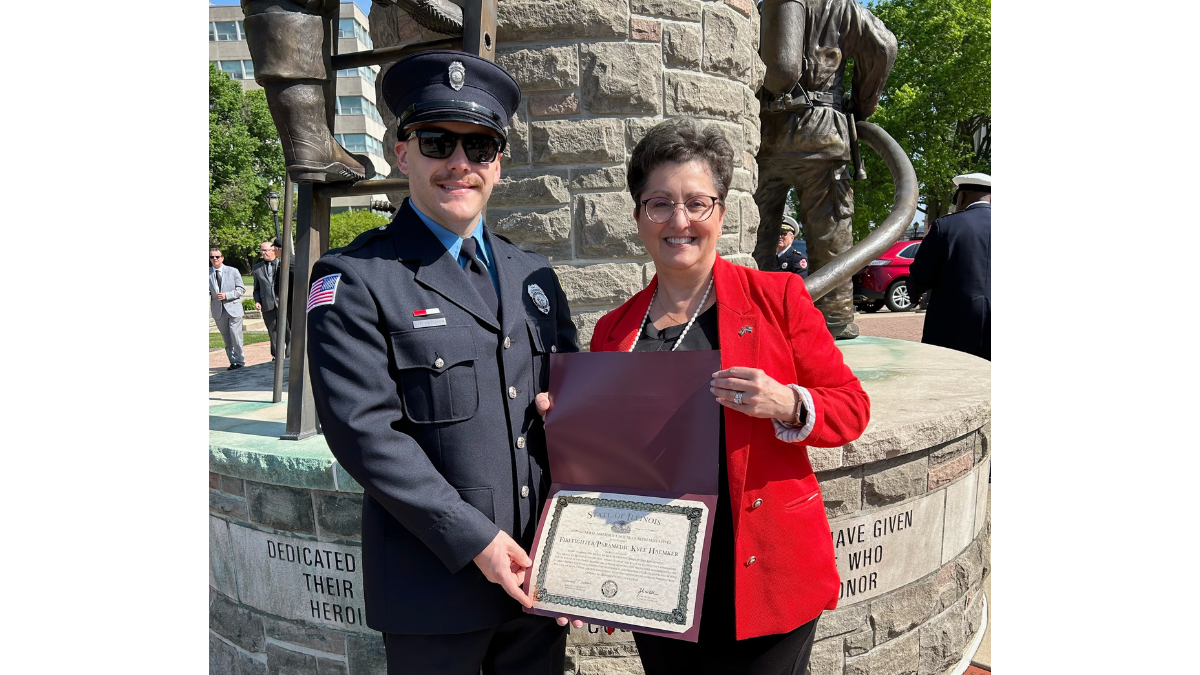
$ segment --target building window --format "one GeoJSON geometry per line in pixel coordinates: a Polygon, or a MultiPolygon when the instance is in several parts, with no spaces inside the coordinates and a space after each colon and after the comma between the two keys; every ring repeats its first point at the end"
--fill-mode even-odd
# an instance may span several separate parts
{"type": "Polygon", "coordinates": [[[354,38],[365,45],[368,50],[373,48],[370,36],[368,30],[359,23],[354,18],[343,18],[339,20],[339,25],[338,38],[354,38]]]}
{"type": "Polygon", "coordinates": [[[236,41],[245,40],[245,35],[242,21],[226,21],[224,22],[210,22],[210,41],[236,41]]]}
{"type": "Polygon", "coordinates": [[[383,149],[381,141],[366,134],[338,134],[334,137],[347,151],[354,152],[364,152],[379,156],[383,156],[383,149]]]}
{"type": "Polygon", "coordinates": [[[220,69],[230,74],[233,79],[238,80],[244,80],[253,79],[254,75],[254,66],[252,60],[238,60],[234,61],[223,61],[211,62],[220,69]]]}
{"type": "Polygon", "coordinates": [[[336,107],[338,115],[363,115],[381,124],[384,123],[375,104],[364,97],[358,96],[339,96],[336,107]]]}
{"type": "Polygon", "coordinates": [[[339,96],[337,106],[337,114],[342,115],[364,114],[364,103],[368,103],[363,97],[357,96],[339,96]]]}
{"type": "Polygon", "coordinates": [[[377,77],[375,71],[369,67],[361,67],[339,70],[337,72],[337,77],[360,77],[369,85],[374,86],[377,77]]]}

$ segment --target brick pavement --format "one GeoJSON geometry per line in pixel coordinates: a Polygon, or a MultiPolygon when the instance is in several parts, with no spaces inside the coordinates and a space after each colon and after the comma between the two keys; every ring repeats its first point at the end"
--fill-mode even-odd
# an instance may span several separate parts
{"type": "Polygon", "coordinates": [[[873,314],[856,313],[855,322],[859,327],[861,335],[883,337],[920,342],[923,328],[925,313],[907,312],[893,313],[885,309],[873,314]]]}
{"type": "MultiPolygon", "coordinates": [[[[270,342],[265,340],[264,342],[243,346],[243,353],[246,365],[250,366],[271,361],[270,342]]],[[[209,351],[209,371],[210,375],[220,372],[224,372],[230,364],[223,347],[209,351]]]]}

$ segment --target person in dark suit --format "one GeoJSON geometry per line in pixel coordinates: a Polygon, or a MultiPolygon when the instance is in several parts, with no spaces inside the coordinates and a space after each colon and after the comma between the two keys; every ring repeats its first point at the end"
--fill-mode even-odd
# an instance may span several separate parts
{"type": "MultiPolygon", "coordinates": [[[[274,245],[278,242],[265,241],[260,243],[260,250],[263,260],[252,267],[252,276],[254,281],[253,294],[256,309],[260,311],[270,337],[270,350],[273,359],[276,355],[277,326],[279,315],[279,258],[280,248],[274,245]]],[[[290,328],[285,339],[285,354],[290,356],[290,328]]]]}
{"type": "Polygon", "coordinates": [[[972,173],[955,177],[955,212],[937,219],[930,227],[911,265],[908,286],[910,297],[919,297],[925,291],[931,291],[924,324],[922,342],[965,352],[990,360],[990,257],[991,179],[987,174],[972,173]]]}
{"type": "Polygon", "coordinates": [[[780,233],[776,253],[774,271],[783,271],[797,274],[804,278],[808,277],[808,262],[806,256],[792,246],[799,226],[795,220],[788,216],[783,216],[783,222],[780,227],[780,233]]]}
{"type": "Polygon", "coordinates": [[[364,488],[362,523],[366,624],[384,633],[389,674],[496,675],[560,675],[564,671],[565,621],[523,613],[533,602],[521,589],[534,533],[550,481],[543,422],[534,406],[535,395],[548,389],[550,354],[578,351],[577,334],[561,285],[545,257],[519,249],[487,227],[481,215],[499,175],[508,122],[520,99],[519,85],[506,71],[484,59],[459,51],[429,50],[398,61],[382,80],[382,97],[398,117],[397,164],[410,179],[410,195],[389,225],[364,233],[346,247],[330,251],[315,264],[308,304],[310,372],[318,416],[333,455],[364,488]]]}

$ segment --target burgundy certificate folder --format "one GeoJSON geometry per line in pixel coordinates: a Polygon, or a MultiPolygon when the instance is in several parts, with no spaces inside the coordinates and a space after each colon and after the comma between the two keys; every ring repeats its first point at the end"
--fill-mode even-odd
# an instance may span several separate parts
{"type": "MultiPolygon", "coordinates": [[[[562,491],[602,492],[703,502],[707,509],[695,596],[686,600],[694,605],[690,628],[683,632],[651,629],[639,624],[597,618],[583,609],[577,614],[533,608],[527,612],[555,616],[567,616],[610,626],[693,641],[698,637],[702,599],[718,489],[719,407],[709,390],[712,374],[720,369],[719,351],[552,354],[549,392],[553,405],[546,419],[548,457],[553,480],[530,555],[536,560],[544,528],[557,494],[562,491]]],[[[530,568],[525,584],[526,592],[538,581],[538,570],[530,568]]]]}

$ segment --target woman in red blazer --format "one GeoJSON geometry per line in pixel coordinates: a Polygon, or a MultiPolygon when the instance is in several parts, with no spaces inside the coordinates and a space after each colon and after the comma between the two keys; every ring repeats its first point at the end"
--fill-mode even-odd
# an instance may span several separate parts
{"type": "Polygon", "coordinates": [[[640,236],[656,266],[656,276],[647,287],[597,322],[591,344],[591,351],[720,349],[722,370],[715,374],[711,390],[722,407],[722,477],[698,643],[634,633],[647,675],[666,673],[788,673],[805,674],[817,617],[837,605],[839,583],[831,537],[818,485],[805,446],[837,447],[860,437],[869,419],[869,399],[843,359],[800,277],[789,273],[761,272],[727,262],[716,253],[733,166],[733,150],[717,127],[699,131],[689,120],[670,120],[652,129],[633,150],[627,177],[640,236]]]}

